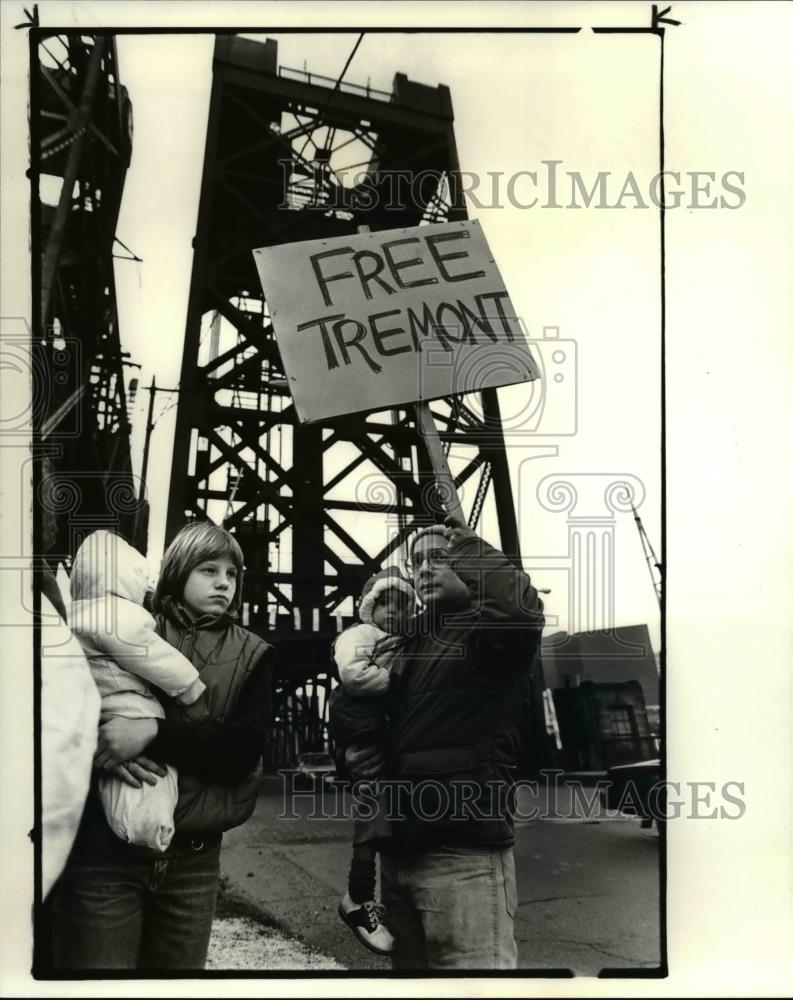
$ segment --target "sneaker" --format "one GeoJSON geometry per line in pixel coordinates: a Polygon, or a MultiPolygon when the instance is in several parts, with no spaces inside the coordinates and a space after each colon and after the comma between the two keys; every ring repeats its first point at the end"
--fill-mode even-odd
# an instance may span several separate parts
{"type": "Polygon", "coordinates": [[[385,955],[391,954],[395,948],[394,938],[382,922],[386,909],[380,904],[373,901],[368,901],[362,904],[356,904],[347,892],[339,905],[338,910],[340,917],[350,928],[362,944],[370,950],[378,954],[385,955]]]}

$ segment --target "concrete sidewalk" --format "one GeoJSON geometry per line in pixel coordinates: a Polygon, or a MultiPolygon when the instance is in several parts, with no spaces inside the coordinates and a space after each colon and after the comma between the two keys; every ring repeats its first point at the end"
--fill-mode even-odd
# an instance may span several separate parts
{"type": "Polygon", "coordinates": [[[305,794],[298,803],[299,819],[278,819],[281,808],[280,782],[265,779],[254,816],[244,825],[225,834],[221,860],[222,874],[231,896],[265,917],[275,927],[306,942],[312,949],[329,956],[348,969],[390,970],[390,962],[370,952],[360,944],[338,915],[337,906],[345,892],[352,845],[352,821],[345,819],[311,819],[314,797],[305,794]]]}
{"type": "Polygon", "coordinates": [[[317,951],[275,925],[258,908],[247,906],[229,892],[227,879],[223,878],[210,942],[206,968],[211,971],[256,971],[267,972],[302,969],[314,972],[329,970],[342,972],[345,967],[332,958],[317,951]]]}
{"type": "MultiPolygon", "coordinates": [[[[569,969],[578,975],[597,975],[603,968],[650,969],[659,966],[659,839],[655,831],[642,830],[637,820],[610,815],[599,819],[540,819],[517,822],[515,854],[520,902],[515,920],[520,969],[569,969]]],[[[350,970],[388,971],[391,963],[363,948],[337,915],[337,905],[345,890],[352,843],[352,821],[339,815],[335,818],[318,816],[320,799],[306,793],[285,807],[279,781],[265,779],[254,816],[244,826],[225,834],[221,863],[228,895],[252,913],[263,917],[271,929],[307,945],[307,955],[296,949],[292,959],[308,972],[324,956],[350,970]]]]}

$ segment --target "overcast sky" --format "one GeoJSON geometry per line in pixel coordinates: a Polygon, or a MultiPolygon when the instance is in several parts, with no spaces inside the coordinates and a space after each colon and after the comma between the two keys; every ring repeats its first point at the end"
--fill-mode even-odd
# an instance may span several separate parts
{"type": "MultiPolygon", "coordinates": [[[[660,360],[659,213],[654,206],[638,210],[632,197],[623,198],[624,209],[544,208],[546,160],[560,161],[558,202],[570,204],[569,171],[579,171],[589,189],[599,171],[609,171],[608,202],[617,202],[628,172],[634,174],[645,197],[658,163],[658,43],[652,36],[608,36],[583,32],[578,35],[365,35],[345,79],[389,91],[397,70],[417,82],[450,86],[461,168],[481,175],[502,172],[500,207],[480,207],[469,198],[469,215],[480,220],[516,309],[533,339],[542,339],[544,327],[557,327],[562,340],[564,383],[554,384],[551,349],[539,348],[549,365],[542,435],[527,434],[527,413],[536,414],[538,386],[500,390],[524,558],[538,585],[549,587],[550,631],[568,627],[569,579],[568,512],[545,509],[537,497],[538,484],[548,476],[573,476],[580,496],[576,517],[615,517],[614,616],[616,624],[647,623],[658,645],[658,607],[631,514],[612,514],[602,500],[606,484],[625,476],[639,481],[644,498],[640,511],[650,538],[660,555],[660,360]],[[518,208],[505,197],[507,179],[521,171],[538,172],[537,191],[525,176],[514,183],[513,198],[524,204],[538,193],[541,200],[534,208],[518,208]],[[569,432],[573,402],[577,402],[576,434],[569,432]]],[[[179,377],[211,79],[212,35],[118,37],[120,74],[134,105],[133,151],[117,235],[143,259],[143,263],[116,263],[122,344],[142,366],[142,390],[155,374],[160,385],[175,387],[179,377]]],[[[149,478],[151,517],[149,559],[155,568],[162,551],[175,413],[170,397],[158,397],[149,478]]],[[[337,77],[358,37],[353,34],[277,36],[279,63],[337,77]]],[[[148,393],[140,392],[133,422],[133,461],[139,471],[148,393]]],[[[481,528],[490,541],[498,538],[492,510],[487,510],[481,528]]],[[[352,514],[344,526],[360,533],[352,514]]]]}

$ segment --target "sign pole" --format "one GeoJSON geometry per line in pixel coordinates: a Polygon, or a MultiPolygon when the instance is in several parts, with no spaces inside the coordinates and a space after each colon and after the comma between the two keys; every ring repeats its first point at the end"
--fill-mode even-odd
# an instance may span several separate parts
{"type": "Polygon", "coordinates": [[[446,458],[435,422],[428,403],[423,401],[415,404],[417,426],[426,445],[438,488],[441,494],[443,505],[447,513],[456,517],[463,524],[467,524],[459,499],[456,487],[446,458]]]}

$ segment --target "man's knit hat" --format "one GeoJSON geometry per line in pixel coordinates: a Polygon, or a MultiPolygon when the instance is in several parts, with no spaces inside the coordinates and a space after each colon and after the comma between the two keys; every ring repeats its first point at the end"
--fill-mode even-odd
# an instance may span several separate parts
{"type": "Polygon", "coordinates": [[[372,625],[372,613],[376,602],[382,594],[391,589],[399,590],[415,601],[416,595],[412,586],[396,567],[390,567],[376,573],[367,580],[362,589],[361,600],[358,611],[361,622],[372,625]]]}
{"type": "Polygon", "coordinates": [[[418,541],[428,535],[433,534],[437,535],[448,546],[448,536],[446,527],[442,524],[433,524],[420,529],[413,534],[409,541],[408,548],[408,552],[411,557],[418,541]]]}

